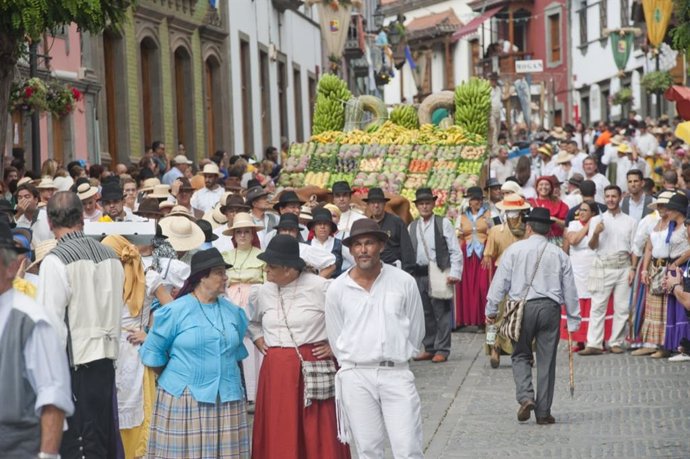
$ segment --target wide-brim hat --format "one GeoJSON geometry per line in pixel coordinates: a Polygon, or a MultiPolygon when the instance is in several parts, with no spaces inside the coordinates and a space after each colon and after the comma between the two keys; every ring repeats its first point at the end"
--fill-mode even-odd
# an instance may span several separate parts
{"type": "Polygon", "coordinates": [[[234,230],[244,228],[249,228],[258,231],[263,229],[263,226],[255,224],[252,217],[249,213],[245,212],[239,212],[234,216],[233,221],[233,225],[229,228],[223,231],[223,235],[230,236],[234,235],[234,230]]]}
{"type": "Polygon", "coordinates": [[[88,183],[82,183],[77,189],[77,194],[80,200],[83,201],[90,198],[94,196],[98,193],[98,188],[92,186],[88,183]]]}
{"type": "Polygon", "coordinates": [[[298,217],[300,221],[307,222],[312,221],[313,216],[312,215],[312,208],[306,205],[302,205],[300,209],[300,212],[298,217]]]}
{"type": "Polygon", "coordinates": [[[283,234],[279,234],[271,239],[265,251],[257,256],[258,259],[270,265],[283,266],[294,268],[300,270],[304,269],[306,263],[300,256],[299,242],[294,238],[288,235],[283,234]]]}
{"type": "Polygon", "coordinates": [[[361,199],[365,202],[378,202],[383,201],[387,202],[391,200],[385,196],[385,194],[381,188],[371,188],[368,193],[367,198],[361,199]]]}
{"type": "Polygon", "coordinates": [[[201,219],[196,221],[196,223],[202,230],[204,234],[205,240],[204,242],[212,242],[218,239],[219,237],[218,235],[213,233],[213,228],[211,223],[203,219],[201,219]]]}
{"type": "Polygon", "coordinates": [[[619,134],[617,134],[610,139],[610,144],[614,146],[617,146],[623,144],[625,140],[625,137],[619,134]]]}
{"type": "Polygon", "coordinates": [[[553,151],[550,145],[546,144],[539,147],[537,151],[550,157],[553,155],[553,151]]]}
{"type": "Polygon", "coordinates": [[[365,235],[371,235],[384,242],[388,241],[389,235],[386,231],[381,230],[377,222],[369,218],[364,218],[356,221],[352,226],[349,236],[342,241],[343,245],[350,247],[355,238],[365,235]]]}
{"type": "Polygon", "coordinates": [[[662,205],[666,206],[671,198],[677,192],[669,190],[662,191],[656,196],[656,200],[648,205],[647,208],[653,210],[657,209],[658,205],[662,205]]]}
{"type": "Polygon", "coordinates": [[[246,211],[250,210],[250,206],[246,204],[244,199],[241,195],[237,194],[229,193],[225,193],[221,200],[221,205],[220,210],[224,215],[228,209],[237,209],[241,211],[246,211]]]}
{"type": "Polygon", "coordinates": [[[102,186],[101,193],[101,201],[116,201],[123,200],[124,196],[123,190],[118,183],[114,183],[108,182],[102,186]]]}
{"type": "Polygon", "coordinates": [[[551,217],[549,210],[545,208],[538,207],[533,209],[525,219],[526,224],[527,223],[531,222],[548,224],[549,226],[552,222],[551,217]]]}
{"type": "Polygon", "coordinates": [[[564,151],[562,151],[556,156],[555,160],[557,164],[562,164],[566,163],[571,162],[574,157],[575,156],[564,151]]]}
{"type": "Polygon", "coordinates": [[[520,185],[516,182],[511,180],[507,180],[501,187],[501,191],[505,193],[513,193],[518,195],[524,197],[524,191],[520,185]]]}
{"type": "Polygon", "coordinates": [[[437,196],[433,194],[432,190],[429,188],[423,187],[425,188],[420,188],[416,190],[414,203],[422,201],[436,201],[437,196]]]}
{"type": "Polygon", "coordinates": [[[630,154],[632,153],[632,149],[631,148],[628,144],[624,143],[623,143],[618,146],[617,151],[619,153],[626,154],[630,154]]]}
{"type": "Polygon", "coordinates": [[[205,236],[203,230],[194,222],[183,216],[173,216],[169,215],[159,221],[163,234],[168,237],[168,241],[177,252],[185,252],[199,248],[205,241],[205,236]]]}
{"type": "Polygon", "coordinates": [[[280,216],[279,224],[274,227],[276,230],[285,229],[296,229],[300,231],[304,228],[299,225],[298,217],[291,213],[287,213],[280,216]]]}
{"type": "Polygon", "coordinates": [[[57,239],[46,239],[37,244],[34,248],[35,255],[35,259],[32,263],[27,266],[26,270],[29,270],[40,263],[51,250],[57,246],[57,239]]]}
{"type": "Polygon", "coordinates": [[[491,188],[497,187],[501,187],[503,185],[495,178],[490,178],[487,183],[484,189],[487,190],[491,188]]]}
{"type": "Polygon", "coordinates": [[[197,190],[192,186],[192,185],[188,178],[184,177],[180,177],[175,180],[182,182],[178,189],[178,192],[183,191],[189,192],[193,192],[197,190]]]}
{"type": "Polygon", "coordinates": [[[334,182],[332,186],[331,193],[335,194],[336,193],[352,193],[352,190],[348,182],[344,181],[336,181],[338,182],[334,182]]]}
{"type": "Polygon", "coordinates": [[[246,205],[251,206],[254,200],[261,198],[269,195],[269,192],[259,186],[250,188],[249,188],[245,197],[246,205]]]}
{"type": "Polygon", "coordinates": [[[161,183],[159,179],[157,178],[149,178],[143,181],[142,188],[139,190],[142,192],[149,192],[153,190],[156,185],[160,185],[161,183]]]}
{"type": "Polygon", "coordinates": [[[469,199],[469,200],[474,199],[476,199],[483,200],[484,196],[483,197],[483,192],[481,188],[477,186],[473,186],[466,189],[465,193],[465,197],[469,199]]]}
{"type": "Polygon", "coordinates": [[[171,196],[170,191],[170,186],[165,184],[154,185],[153,191],[147,195],[148,198],[161,199],[166,199],[171,196]]]}
{"type": "Polygon", "coordinates": [[[213,229],[215,229],[221,226],[227,224],[228,220],[224,213],[220,211],[221,207],[219,202],[213,208],[205,213],[202,217],[202,219],[210,223],[213,229]]]}
{"type": "Polygon", "coordinates": [[[312,230],[314,226],[318,223],[329,223],[331,228],[331,232],[334,233],[338,231],[337,225],[333,222],[331,213],[328,209],[321,207],[313,210],[312,215],[312,219],[307,224],[308,229],[312,230]]]}
{"type": "Polygon", "coordinates": [[[511,193],[513,194],[506,195],[502,201],[496,203],[496,207],[500,210],[504,211],[519,210],[526,210],[531,208],[528,202],[521,196],[515,193],[511,193]]]}
{"type": "Polygon", "coordinates": [[[189,277],[195,276],[197,274],[213,268],[222,267],[227,270],[233,266],[227,263],[226,263],[218,249],[214,247],[209,249],[196,252],[192,257],[189,277]]]}
{"type": "Polygon", "coordinates": [[[584,181],[584,177],[579,173],[574,173],[570,179],[568,179],[568,183],[572,185],[576,186],[579,188],[583,181],[584,181]]]}
{"type": "Polygon", "coordinates": [[[194,161],[189,160],[185,155],[178,155],[173,158],[174,165],[178,165],[183,164],[192,165],[194,161]]]}
{"type": "Polygon", "coordinates": [[[222,176],[222,175],[219,168],[217,164],[216,164],[212,162],[210,163],[205,165],[202,170],[201,173],[203,175],[211,175],[222,176]]]}
{"type": "Polygon", "coordinates": [[[686,215],[688,208],[688,198],[683,194],[679,193],[675,193],[669,200],[666,206],[667,211],[675,211],[679,212],[684,215],[686,215]]]}
{"type": "Polygon", "coordinates": [[[305,202],[301,200],[293,190],[287,190],[282,192],[278,198],[278,202],[272,207],[277,211],[288,204],[298,204],[301,206],[305,204],[305,202]]]}
{"type": "Polygon", "coordinates": [[[159,203],[157,199],[150,198],[146,198],[141,201],[137,210],[133,212],[136,215],[144,217],[153,216],[156,218],[160,218],[162,215],[160,208],[159,203]]]}
{"type": "Polygon", "coordinates": [[[192,221],[196,221],[196,217],[194,215],[190,210],[185,207],[181,205],[175,205],[167,216],[167,217],[176,216],[183,217],[188,219],[192,221]]]}
{"type": "Polygon", "coordinates": [[[52,177],[46,176],[47,177],[43,177],[37,187],[39,190],[44,189],[53,189],[57,190],[57,186],[53,180],[52,177]]]}
{"type": "Polygon", "coordinates": [[[549,134],[550,136],[555,138],[559,140],[565,140],[567,137],[567,133],[562,127],[558,126],[552,129],[549,134]]]}

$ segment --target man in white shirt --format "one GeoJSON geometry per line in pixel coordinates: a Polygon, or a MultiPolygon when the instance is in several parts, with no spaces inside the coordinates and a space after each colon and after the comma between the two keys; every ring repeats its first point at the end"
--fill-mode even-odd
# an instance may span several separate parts
{"type": "Polygon", "coordinates": [[[616,184],[622,189],[628,189],[628,172],[632,170],[639,170],[643,177],[650,175],[647,173],[648,165],[628,144],[623,143],[617,147],[617,156],[618,154],[616,173],[616,184]]]}
{"type": "Polygon", "coordinates": [[[498,156],[492,160],[490,166],[490,177],[495,179],[502,183],[506,182],[506,179],[514,174],[514,165],[508,158],[508,151],[506,147],[500,146],[498,149],[498,156]]]}
{"type": "Polygon", "coordinates": [[[585,174],[585,180],[589,180],[594,182],[596,186],[595,199],[598,202],[604,202],[604,189],[611,184],[605,176],[598,172],[597,163],[595,158],[590,156],[583,161],[583,167],[585,174]]]}
{"type": "Polygon", "coordinates": [[[632,217],[636,222],[640,222],[645,216],[652,212],[650,205],[653,201],[652,197],[643,192],[643,187],[644,181],[642,172],[637,169],[633,169],[626,172],[628,195],[622,200],[621,207],[622,212],[632,217]]]}
{"type": "Polygon", "coordinates": [[[224,192],[224,188],[217,183],[222,175],[218,167],[215,163],[209,163],[204,166],[202,173],[204,177],[205,187],[197,191],[193,194],[190,202],[192,207],[200,212],[205,213],[213,209],[215,205],[219,202],[224,192]]]}
{"type": "Polygon", "coordinates": [[[591,269],[588,286],[591,293],[591,307],[586,348],[578,354],[583,355],[599,355],[603,353],[604,325],[607,305],[612,293],[614,298],[614,313],[611,337],[608,344],[610,351],[617,354],[624,352],[625,330],[629,312],[629,299],[631,286],[635,275],[635,268],[631,262],[636,224],[635,220],[621,211],[620,206],[622,191],[615,185],[610,185],[605,190],[605,199],[607,211],[590,222],[589,237],[589,247],[596,252],[597,256],[591,269]]]}
{"type": "Polygon", "coordinates": [[[180,154],[175,156],[173,160],[174,167],[164,174],[161,181],[164,184],[171,186],[176,179],[181,177],[185,177],[185,171],[194,163],[184,155],[180,154]]]}
{"type": "Polygon", "coordinates": [[[346,443],[354,442],[359,458],[383,458],[385,437],[387,431],[394,458],[423,459],[423,444],[420,400],[408,362],[420,350],[425,331],[423,307],[417,285],[413,277],[401,270],[381,262],[380,256],[388,236],[372,219],[361,219],[353,225],[350,236],[343,241],[354,257],[356,266],[333,281],[327,292],[325,309],[327,333],[331,347],[341,367],[336,376],[336,398],[339,439],[346,443]]]}
{"type": "Polygon", "coordinates": [[[648,132],[646,124],[644,121],[639,122],[637,127],[639,132],[635,140],[635,144],[638,150],[643,157],[647,157],[652,156],[656,153],[658,146],[658,142],[655,136],[648,132]]]}
{"type": "MultiPolygon", "coordinates": [[[[412,222],[408,228],[416,259],[414,277],[421,295],[425,314],[426,332],[423,344],[425,349],[415,360],[430,360],[435,363],[446,362],[450,352],[452,320],[452,312],[451,308],[452,290],[449,297],[432,291],[430,284],[430,264],[434,263],[442,271],[448,270],[445,282],[450,288],[462,278],[463,261],[457,237],[449,219],[434,215],[433,211],[436,199],[430,188],[419,188],[416,193],[415,204],[421,216],[412,222]]],[[[468,198],[483,200],[482,190],[478,187],[470,187],[466,192],[468,198]]]]}
{"type": "Polygon", "coordinates": [[[348,236],[353,223],[358,220],[366,217],[355,209],[351,208],[351,201],[352,191],[348,182],[343,181],[339,181],[334,183],[332,187],[333,203],[337,206],[341,213],[338,225],[339,232],[342,233],[342,239],[348,236]]]}

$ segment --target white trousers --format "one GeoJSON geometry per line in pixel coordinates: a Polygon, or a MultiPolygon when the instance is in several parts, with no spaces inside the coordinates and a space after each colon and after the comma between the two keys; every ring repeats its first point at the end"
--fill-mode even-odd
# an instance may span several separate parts
{"type": "Polygon", "coordinates": [[[378,368],[364,369],[354,368],[340,371],[341,397],[340,402],[360,459],[384,459],[385,434],[388,433],[394,459],[423,459],[423,438],[420,399],[415,386],[413,373],[408,369],[398,369],[378,368]]]}
{"type": "Polygon", "coordinates": [[[614,311],[611,336],[608,343],[609,347],[622,346],[624,342],[629,314],[629,305],[631,288],[628,283],[629,266],[617,269],[606,268],[603,272],[603,288],[594,291],[590,290],[591,296],[591,307],[589,320],[586,346],[601,349],[604,337],[604,327],[607,305],[612,292],[614,300],[614,311]]]}

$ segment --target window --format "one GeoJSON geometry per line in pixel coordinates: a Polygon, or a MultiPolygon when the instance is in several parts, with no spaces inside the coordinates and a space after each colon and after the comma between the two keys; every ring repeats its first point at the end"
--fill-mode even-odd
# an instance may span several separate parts
{"type": "MultiPolygon", "coordinates": [[[[186,150],[197,154],[195,147],[194,100],[194,94],[192,70],[192,62],[190,54],[186,49],[180,46],[173,52],[174,66],[175,88],[176,124],[177,142],[184,144],[186,150]]],[[[158,133],[156,137],[161,136],[158,133]]]]}
{"type": "Polygon", "coordinates": [[[205,101],[206,121],[207,149],[209,156],[222,147],[222,132],[223,128],[222,117],[222,109],[221,98],[222,90],[220,74],[220,63],[215,56],[211,56],[206,59],[205,66],[205,101]]]}
{"type": "Polygon", "coordinates": [[[628,26],[630,22],[630,18],[629,13],[630,15],[629,1],[627,0],[621,0],[620,8],[621,16],[621,27],[626,27],[628,26]]]}
{"type": "Polygon", "coordinates": [[[293,91],[295,115],[295,122],[296,136],[295,140],[298,142],[304,141],[303,114],[302,88],[301,71],[296,65],[293,69],[293,91]]]}
{"type": "Polygon", "coordinates": [[[287,97],[287,68],[285,60],[285,56],[280,56],[278,63],[278,99],[279,105],[280,127],[280,136],[287,139],[289,134],[288,129],[287,97]]]}
{"type": "Polygon", "coordinates": [[[580,46],[583,47],[587,46],[588,42],[588,32],[587,27],[588,29],[587,12],[587,6],[586,1],[582,1],[581,6],[578,12],[579,22],[579,26],[580,46]]]}
{"type": "Polygon", "coordinates": [[[261,105],[262,146],[262,151],[272,144],[271,140],[272,136],[271,129],[270,87],[269,59],[267,51],[264,49],[260,49],[259,53],[260,69],[260,79],[261,105]]]}
{"type": "Polygon", "coordinates": [[[251,77],[251,60],[249,42],[241,38],[240,41],[240,60],[242,103],[243,133],[244,153],[252,153],[253,145],[253,129],[252,108],[251,85],[250,87],[251,77]]]}
{"type": "Polygon", "coordinates": [[[309,117],[310,123],[313,122],[314,112],[314,106],[316,98],[316,87],[317,89],[316,78],[314,74],[308,73],[308,97],[309,111],[310,115],[309,117]]]}
{"type": "Polygon", "coordinates": [[[481,57],[481,47],[478,39],[474,39],[469,42],[470,54],[470,59],[471,63],[470,68],[470,76],[474,76],[477,75],[477,71],[481,57]]]}
{"type": "Polygon", "coordinates": [[[600,20],[600,39],[605,42],[607,41],[603,34],[603,30],[608,27],[608,16],[607,12],[608,6],[608,0],[600,0],[599,4],[600,20]]]}
{"type": "MultiPolygon", "coordinates": [[[[162,134],[162,124],[160,90],[161,86],[160,71],[160,50],[156,42],[151,37],[145,37],[140,44],[140,67],[141,89],[141,104],[143,119],[144,144],[148,145],[162,134]]],[[[111,42],[105,56],[110,60],[109,64],[113,66],[112,71],[106,74],[106,91],[110,90],[115,94],[116,81],[107,82],[107,78],[117,80],[119,68],[115,67],[112,45],[111,42]]],[[[115,104],[119,102],[114,98],[115,104]]]]}
{"type": "Polygon", "coordinates": [[[559,65],[561,62],[561,33],[560,35],[561,26],[560,28],[561,17],[559,13],[549,15],[547,19],[549,44],[548,52],[549,58],[549,63],[553,65],[559,65]]]}

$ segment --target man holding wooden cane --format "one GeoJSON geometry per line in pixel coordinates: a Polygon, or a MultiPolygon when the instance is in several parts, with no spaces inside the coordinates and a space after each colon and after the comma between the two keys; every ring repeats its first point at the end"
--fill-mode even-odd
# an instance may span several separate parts
{"type": "Polygon", "coordinates": [[[526,239],[510,246],[503,255],[489,290],[486,308],[487,324],[494,324],[500,302],[507,295],[509,300],[523,300],[524,304],[519,339],[513,342],[512,366],[516,389],[516,397],[520,406],[517,413],[518,422],[530,420],[531,411],[535,409],[537,425],[555,424],[555,418],[550,414],[554,391],[557,348],[559,340],[560,306],[565,303],[570,332],[577,331],[581,321],[579,304],[570,260],[563,250],[547,241],[544,236],[549,232],[551,223],[549,211],[543,208],[535,208],[526,219],[526,239]],[[537,384],[539,391],[536,397],[532,382],[532,340],[536,340],[537,384]]]}

